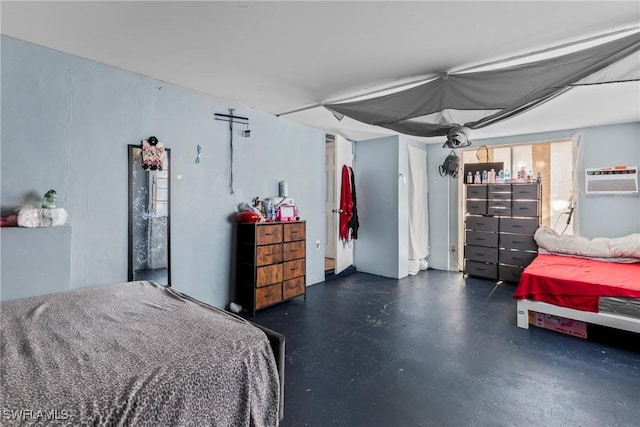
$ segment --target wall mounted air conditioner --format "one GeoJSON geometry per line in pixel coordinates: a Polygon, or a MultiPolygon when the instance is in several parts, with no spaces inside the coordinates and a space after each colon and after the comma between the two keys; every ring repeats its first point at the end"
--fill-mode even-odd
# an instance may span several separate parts
{"type": "Polygon", "coordinates": [[[585,193],[591,195],[603,195],[607,194],[611,195],[634,194],[638,194],[638,167],[615,166],[617,167],[595,168],[585,168],[585,193]]]}

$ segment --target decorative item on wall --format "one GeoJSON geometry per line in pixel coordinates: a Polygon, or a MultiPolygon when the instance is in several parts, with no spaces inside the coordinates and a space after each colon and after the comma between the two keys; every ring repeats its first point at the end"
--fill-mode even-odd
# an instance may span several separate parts
{"type": "Polygon", "coordinates": [[[158,142],[158,140],[155,136],[151,136],[146,140],[142,140],[142,168],[145,170],[156,170],[163,171],[163,162],[164,148],[163,144],[158,142]]]}
{"type": "Polygon", "coordinates": [[[196,152],[197,150],[197,156],[194,163],[199,164],[201,160],[201,157],[202,149],[200,145],[197,145],[196,152]]]}
{"type": "Polygon", "coordinates": [[[230,147],[230,153],[229,184],[230,194],[234,194],[233,187],[233,124],[236,123],[243,125],[248,128],[244,130],[243,134],[246,138],[250,136],[250,130],[248,130],[249,118],[233,115],[234,109],[230,107],[228,115],[215,113],[215,120],[225,121],[229,123],[229,131],[230,137],[229,141],[230,147]]]}

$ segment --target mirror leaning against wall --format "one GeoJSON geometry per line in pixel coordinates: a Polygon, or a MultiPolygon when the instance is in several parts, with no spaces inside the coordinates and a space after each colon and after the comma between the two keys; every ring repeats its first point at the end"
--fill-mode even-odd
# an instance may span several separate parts
{"type": "Polygon", "coordinates": [[[156,160],[150,160],[148,150],[143,154],[142,146],[128,145],[129,183],[129,201],[128,205],[129,217],[128,252],[128,281],[149,280],[167,286],[171,286],[170,251],[170,149],[163,148],[161,144],[157,144],[151,151],[156,160]]]}

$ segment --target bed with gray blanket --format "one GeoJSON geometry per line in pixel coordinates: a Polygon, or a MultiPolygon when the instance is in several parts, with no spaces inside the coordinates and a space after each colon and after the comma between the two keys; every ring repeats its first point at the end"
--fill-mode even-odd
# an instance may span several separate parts
{"type": "Polygon", "coordinates": [[[54,425],[245,426],[276,426],[279,421],[280,382],[275,357],[265,332],[244,319],[197,301],[173,290],[150,282],[142,281],[90,288],[45,296],[5,302],[1,304],[0,416],[2,425],[19,425],[48,424],[54,425]]]}

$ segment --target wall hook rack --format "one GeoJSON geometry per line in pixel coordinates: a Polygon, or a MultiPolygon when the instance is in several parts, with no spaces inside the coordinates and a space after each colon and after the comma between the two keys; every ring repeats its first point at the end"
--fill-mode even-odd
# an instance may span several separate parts
{"type": "Polygon", "coordinates": [[[248,127],[249,123],[249,118],[240,116],[233,115],[234,109],[229,107],[229,114],[223,114],[215,113],[215,120],[229,122],[229,130],[230,138],[229,136],[230,154],[230,167],[229,184],[230,194],[234,194],[233,187],[233,124],[235,123],[244,125],[248,127]]]}

